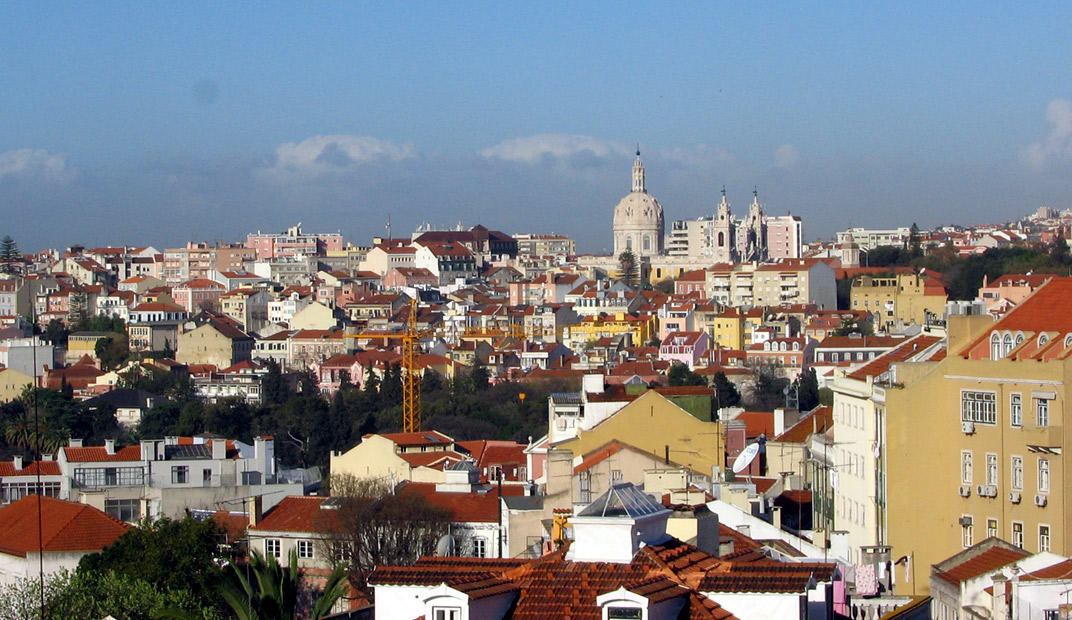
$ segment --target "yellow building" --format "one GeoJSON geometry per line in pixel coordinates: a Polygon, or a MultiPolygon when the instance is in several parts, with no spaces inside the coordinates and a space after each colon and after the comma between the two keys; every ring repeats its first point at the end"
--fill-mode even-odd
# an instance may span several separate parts
{"type": "Polygon", "coordinates": [[[888,538],[894,558],[909,554],[918,568],[911,584],[897,583],[899,593],[925,590],[928,567],[989,536],[998,536],[1031,552],[1049,551],[1066,556],[1072,554],[1072,495],[1066,492],[1065,481],[1072,473],[1062,453],[1072,447],[1072,436],[1064,434],[1064,410],[1072,378],[1072,278],[1054,278],[997,323],[988,316],[950,316],[948,357],[936,363],[894,365],[883,388],[875,390],[884,407],[887,450],[883,456],[889,486],[877,488],[880,496],[885,493],[888,505],[888,538]]]}
{"type": "Polygon", "coordinates": [[[865,275],[853,281],[850,296],[852,310],[861,310],[872,314],[872,324],[876,330],[895,330],[911,324],[926,325],[929,319],[943,316],[947,296],[944,283],[925,269],[918,273],[900,274],[889,277],[877,277],[865,275]]]}
{"type": "Polygon", "coordinates": [[[556,444],[553,449],[568,451],[576,457],[588,454],[614,441],[618,441],[645,452],[669,459],[673,463],[709,476],[713,467],[723,468],[725,464],[725,437],[722,422],[704,422],[691,414],[654,390],[648,390],[607,419],[587,431],[580,431],[576,437],[556,444]]]}
{"type": "Polygon", "coordinates": [[[735,308],[729,308],[710,318],[707,324],[708,331],[712,338],[714,345],[720,348],[736,350],[743,349],[746,345],[745,336],[746,332],[744,315],[735,308]]]}
{"type": "Polygon", "coordinates": [[[0,369],[0,402],[6,402],[19,398],[26,387],[34,384],[34,377],[27,374],[11,368],[0,369]]]}
{"type": "Polygon", "coordinates": [[[466,459],[467,455],[458,453],[453,439],[434,430],[419,433],[372,434],[364,437],[361,443],[345,452],[333,452],[330,457],[330,475],[349,475],[359,478],[371,478],[396,483],[406,480],[412,481],[441,483],[445,481],[444,467],[466,459]]]}
{"type": "Polygon", "coordinates": [[[641,346],[650,341],[657,331],[657,323],[655,315],[642,314],[638,315],[623,313],[617,313],[613,315],[589,316],[574,325],[563,327],[563,340],[574,346],[599,340],[600,338],[611,337],[626,333],[631,333],[634,345],[641,346]]]}

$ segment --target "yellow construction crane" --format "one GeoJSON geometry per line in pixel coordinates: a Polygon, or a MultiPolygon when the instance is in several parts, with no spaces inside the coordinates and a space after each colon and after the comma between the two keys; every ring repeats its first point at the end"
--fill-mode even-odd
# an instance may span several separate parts
{"type": "Polygon", "coordinates": [[[418,304],[416,299],[412,299],[410,303],[409,314],[407,318],[405,330],[401,333],[387,334],[348,334],[347,337],[358,339],[401,339],[402,345],[403,428],[403,432],[416,432],[420,430],[422,422],[421,417],[421,400],[420,387],[421,377],[417,367],[417,361],[420,339],[428,334],[431,330],[420,331],[417,327],[418,304]]]}

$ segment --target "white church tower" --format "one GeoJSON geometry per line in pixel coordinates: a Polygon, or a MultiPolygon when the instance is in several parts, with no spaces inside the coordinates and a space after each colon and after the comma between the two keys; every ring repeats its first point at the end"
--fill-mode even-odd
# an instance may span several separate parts
{"type": "Polygon", "coordinates": [[[638,148],[632,174],[632,191],[619,202],[614,211],[613,221],[614,257],[618,257],[627,250],[631,251],[638,259],[662,254],[664,243],[664,217],[662,205],[646,191],[644,168],[638,148]]]}

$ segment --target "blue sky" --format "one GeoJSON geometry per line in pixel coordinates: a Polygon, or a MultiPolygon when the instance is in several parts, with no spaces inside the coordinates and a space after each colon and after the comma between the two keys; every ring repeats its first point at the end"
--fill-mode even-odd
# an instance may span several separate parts
{"type": "Polygon", "coordinates": [[[575,236],[583,251],[598,252],[610,245],[609,214],[628,188],[632,153],[639,141],[648,172],[648,189],[663,203],[669,221],[710,214],[724,184],[737,214],[743,213],[755,185],[769,213],[801,215],[809,240],[845,227],[994,222],[1015,219],[1043,205],[1072,209],[1072,4],[940,3],[533,3],[527,7],[486,3],[50,3],[4,3],[0,14],[0,210],[8,233],[27,251],[48,246],[126,244],[178,245],[190,240],[238,240],[252,230],[279,231],[301,220],[307,230],[339,230],[359,244],[382,232],[388,213],[398,234],[426,221],[441,225],[481,223],[508,232],[559,232],[575,236]]]}

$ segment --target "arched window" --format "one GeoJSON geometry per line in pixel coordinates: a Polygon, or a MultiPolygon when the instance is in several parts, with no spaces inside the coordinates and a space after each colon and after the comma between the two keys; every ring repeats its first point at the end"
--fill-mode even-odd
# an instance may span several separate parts
{"type": "Polygon", "coordinates": [[[1064,345],[1067,349],[1067,347],[1072,346],[1072,334],[1068,334],[1070,335],[1067,335],[1064,342],[1064,345]]]}
{"type": "Polygon", "coordinates": [[[997,360],[1001,358],[1001,339],[998,333],[992,333],[991,342],[991,360],[997,360]]]}
{"type": "Polygon", "coordinates": [[[631,236],[627,236],[626,239],[626,250],[632,250],[632,240],[631,236]]]}
{"type": "Polygon", "coordinates": [[[1024,337],[1022,333],[1018,333],[1016,337],[1015,342],[1015,346],[1018,346],[1024,342],[1024,337]]]}
{"type": "Polygon", "coordinates": [[[720,247],[724,247],[725,245],[725,233],[723,232],[719,232],[718,235],[718,246],[720,247]]]}
{"type": "Polygon", "coordinates": [[[1041,347],[1047,344],[1048,342],[1048,336],[1045,334],[1040,334],[1038,338],[1038,346],[1041,347]]]}
{"type": "Polygon", "coordinates": [[[643,238],[643,250],[648,252],[651,248],[651,240],[650,236],[646,235],[643,238]]]}
{"type": "Polygon", "coordinates": [[[1003,357],[1006,357],[1010,354],[1013,347],[1013,340],[1011,334],[1005,334],[1003,341],[1003,357]]]}

